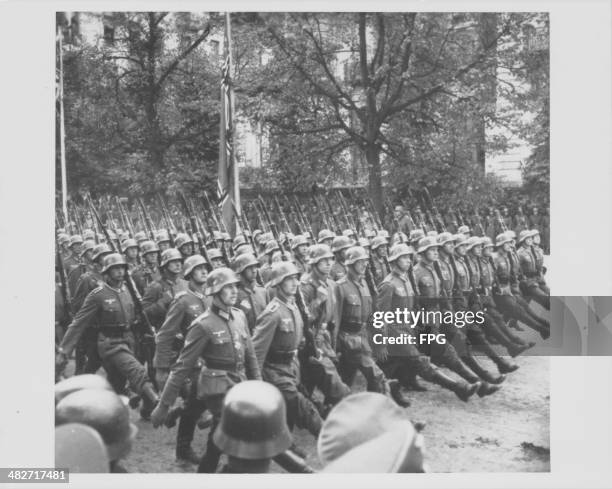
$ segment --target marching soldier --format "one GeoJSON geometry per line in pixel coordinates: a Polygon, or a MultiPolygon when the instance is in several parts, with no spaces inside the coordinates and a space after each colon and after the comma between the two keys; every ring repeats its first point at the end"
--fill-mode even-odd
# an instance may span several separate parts
{"type": "Polygon", "coordinates": [[[381,236],[377,236],[372,241],[370,246],[371,250],[371,255],[372,273],[376,284],[380,284],[385,277],[391,272],[387,260],[388,243],[387,239],[381,236]]]}
{"type": "Polygon", "coordinates": [[[238,286],[238,296],[236,304],[246,315],[249,332],[252,332],[255,326],[257,318],[265,308],[268,302],[268,297],[266,289],[257,283],[257,271],[259,266],[259,262],[253,254],[245,253],[235,257],[232,266],[235,273],[239,275],[240,279],[238,286]]]}
{"type": "MultiPolygon", "coordinates": [[[[102,274],[104,256],[111,254],[111,249],[107,244],[103,243],[95,246],[92,256],[93,265],[92,269],[81,276],[77,284],[72,303],[73,309],[73,315],[77,314],[90,292],[104,284],[104,278],[102,274]]],[[[77,343],[75,354],[75,376],[84,373],[95,373],[100,367],[102,363],[97,351],[97,336],[96,325],[93,324],[88,326],[77,343]]]]}
{"type": "Polygon", "coordinates": [[[132,275],[133,280],[141,296],[147,288],[154,282],[161,280],[161,273],[159,267],[159,263],[160,249],[155,242],[147,240],[141,243],[141,252],[143,259],[143,263],[135,269],[132,275]]]}
{"type": "Polygon", "coordinates": [[[227,267],[224,261],[224,258],[222,252],[219,248],[211,248],[207,250],[208,257],[211,263],[212,269],[216,269],[220,268],[227,267]]]}
{"type": "Polygon", "coordinates": [[[318,233],[317,242],[319,244],[324,244],[331,247],[333,241],[335,237],[335,233],[328,229],[323,229],[318,233]]]}
{"type": "Polygon", "coordinates": [[[541,240],[539,231],[536,229],[532,229],[533,239],[532,247],[532,251],[534,255],[539,287],[548,295],[550,295],[550,290],[548,286],[544,277],[546,270],[544,264],[544,253],[540,245],[541,240]]]}
{"type": "Polygon", "coordinates": [[[346,275],[347,271],[345,263],[346,251],[354,245],[354,241],[345,236],[338,236],[333,239],[331,248],[335,257],[335,261],[332,267],[330,274],[331,279],[337,282],[346,275]]]}
{"type": "MultiPolygon", "coordinates": [[[[170,248],[171,247],[171,243],[170,238],[168,234],[165,230],[160,230],[162,231],[159,231],[156,237],[157,246],[159,247],[159,252],[161,253],[170,248]]],[[[142,243],[141,246],[142,248],[142,243]]]]}
{"type": "MultiPolygon", "coordinates": [[[[416,379],[417,375],[427,380],[453,391],[461,400],[466,401],[477,391],[479,385],[471,385],[464,382],[457,382],[432,365],[428,356],[421,353],[415,345],[392,343],[388,345],[376,346],[374,350],[376,357],[381,363],[382,369],[389,378],[398,379],[398,384],[391,386],[391,394],[398,404],[407,403],[401,396],[400,386],[408,389],[420,391],[427,390],[416,379]]],[[[392,311],[399,309],[415,310],[416,306],[415,295],[408,273],[412,265],[412,256],[415,250],[406,244],[401,243],[392,247],[389,259],[392,269],[381,283],[376,303],[376,311],[392,311]]],[[[414,329],[408,324],[391,323],[383,326],[381,330],[383,337],[399,336],[403,333],[413,335],[414,329]]]]}
{"type": "Polygon", "coordinates": [[[180,253],[183,260],[191,256],[194,252],[194,243],[192,238],[187,234],[183,233],[179,233],[175,240],[175,244],[176,248],[180,253]]]}
{"type": "Polygon", "coordinates": [[[77,284],[82,275],[92,270],[93,262],[92,260],[93,250],[96,245],[94,241],[86,240],[82,245],[79,257],[79,264],[68,274],[67,279],[68,279],[67,283],[69,291],[74,295],[76,291],[77,284]]]}
{"type": "Polygon", "coordinates": [[[272,239],[267,242],[264,249],[264,263],[261,267],[261,276],[264,283],[265,284],[270,280],[272,268],[272,257],[275,252],[279,252],[280,248],[276,240],[272,239]]]}
{"type": "Polygon", "coordinates": [[[303,374],[303,381],[306,388],[311,394],[316,386],[321,390],[324,396],[324,404],[329,407],[333,406],[350,393],[350,389],[341,379],[337,371],[335,364],[338,360],[335,350],[337,331],[334,322],[335,306],[335,284],[329,277],[334,257],[328,245],[318,244],[310,247],[308,263],[311,271],[301,277],[300,286],[306,306],[312,319],[312,326],[317,356],[304,359],[301,365],[303,374]]]}
{"type": "Polygon", "coordinates": [[[164,320],[169,306],[172,301],[179,292],[187,290],[187,282],[179,277],[182,267],[182,257],[180,252],[174,248],[170,248],[162,253],[160,268],[162,277],[157,281],[152,283],[145,291],[142,301],[144,310],[150,320],[152,326],[158,331],[164,320]]]}
{"type": "MultiPolygon", "coordinates": [[[[81,261],[80,257],[82,249],[83,241],[82,237],[79,235],[72,235],[70,239],[68,246],[70,253],[63,261],[66,276],[70,276],[70,274],[75,268],[79,268],[81,261]]],[[[73,294],[73,289],[69,291],[73,294]]]]}
{"type": "Polygon", "coordinates": [[[540,288],[538,266],[533,250],[533,240],[534,232],[527,230],[523,230],[519,235],[518,244],[519,248],[517,252],[520,266],[522,271],[523,279],[521,283],[521,289],[527,299],[532,299],[546,309],[550,311],[550,295],[540,288]]]}
{"type": "Polygon", "coordinates": [[[399,205],[395,207],[394,215],[398,222],[398,227],[397,231],[403,232],[404,234],[409,235],[413,229],[413,226],[408,215],[405,210],[403,206],[399,205]]]}
{"type": "Polygon", "coordinates": [[[206,452],[199,463],[198,472],[212,473],[216,471],[221,453],[213,441],[213,434],[219,423],[225,395],[232,386],[244,380],[260,380],[261,376],[245,317],[241,310],[234,307],[237,297],[237,284],[240,280],[231,269],[221,268],[211,272],[206,279],[205,295],[212,296],[212,303],[209,309],[194,321],[188,331],[184,346],[177,361],[171,368],[171,372],[163,390],[159,404],[152,414],[152,421],[155,428],[166,419],[169,409],[174,403],[185,380],[198,365],[199,359],[204,362],[198,381],[197,398],[203,400],[213,415],[213,425],[210,429],[206,452]]]}
{"type": "Polygon", "coordinates": [[[258,362],[261,367],[263,379],[277,387],[281,392],[287,405],[287,421],[290,431],[296,425],[309,431],[313,436],[317,437],[321,426],[321,417],[313,404],[299,389],[300,379],[298,351],[304,341],[303,324],[302,318],[295,301],[295,297],[298,292],[298,270],[292,262],[281,262],[274,265],[269,285],[277,290],[275,296],[258,318],[253,334],[253,343],[258,362]]]}
{"type": "Polygon", "coordinates": [[[308,272],[307,254],[308,250],[308,241],[304,235],[298,235],[291,241],[291,249],[293,253],[294,257],[294,262],[300,274],[301,275],[308,272]]]}
{"type": "Polygon", "coordinates": [[[140,266],[139,261],[139,246],[135,239],[128,239],[121,243],[123,253],[126,257],[126,261],[128,265],[128,272],[132,273],[140,266]]]}
{"type": "MultiPolygon", "coordinates": [[[[172,366],[184,345],[184,339],[191,324],[210,307],[211,300],[204,295],[204,288],[210,267],[204,258],[200,255],[193,255],[186,259],[183,268],[183,278],[188,281],[188,289],[177,293],[169,308],[166,318],[155,338],[156,348],[153,364],[156,369],[156,382],[160,389],[164,387],[172,366]]],[[[205,409],[205,404],[197,399],[197,375],[192,375],[187,384],[188,392],[185,404],[181,414],[177,434],[176,457],[178,461],[185,461],[197,464],[200,459],[194,452],[191,446],[197,421],[205,409]]],[[[199,370],[195,369],[193,373],[197,374],[199,370]]]]}
{"type": "MultiPolygon", "coordinates": [[[[123,256],[117,253],[111,253],[104,258],[103,266],[104,284],[92,291],[87,297],[83,305],[68,328],[60,346],[56,360],[60,371],[64,368],[68,358],[74,349],[85,328],[92,324],[97,324],[97,339],[98,353],[109,376],[109,380],[117,375],[128,380],[131,390],[139,394],[145,402],[140,415],[146,418],[158,400],[157,395],[145,368],[134,356],[135,342],[131,327],[135,320],[134,303],[124,283],[127,265],[123,256]]],[[[121,390],[123,386],[112,382],[115,388],[121,390]]]]}

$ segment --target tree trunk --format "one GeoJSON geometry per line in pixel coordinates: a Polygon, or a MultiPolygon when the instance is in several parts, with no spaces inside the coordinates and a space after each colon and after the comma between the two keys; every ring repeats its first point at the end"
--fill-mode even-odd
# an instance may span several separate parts
{"type": "Polygon", "coordinates": [[[368,168],[369,186],[369,194],[379,215],[383,216],[382,180],[380,160],[380,151],[374,142],[370,142],[366,145],[365,154],[368,168]]]}

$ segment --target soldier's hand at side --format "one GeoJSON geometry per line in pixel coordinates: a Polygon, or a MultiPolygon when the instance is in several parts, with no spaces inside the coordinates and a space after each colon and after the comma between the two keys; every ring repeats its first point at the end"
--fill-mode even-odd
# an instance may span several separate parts
{"type": "Polygon", "coordinates": [[[167,405],[160,402],[153,410],[151,416],[151,421],[154,428],[157,428],[162,425],[166,418],[168,414],[169,408],[167,405]]]}
{"type": "Polygon", "coordinates": [[[169,376],[169,369],[157,368],[156,371],[155,378],[157,385],[158,389],[161,391],[164,387],[167,380],[169,376]]]}

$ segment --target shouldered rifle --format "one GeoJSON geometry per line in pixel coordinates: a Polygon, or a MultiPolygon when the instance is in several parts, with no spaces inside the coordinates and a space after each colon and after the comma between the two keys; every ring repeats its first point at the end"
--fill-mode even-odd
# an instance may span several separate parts
{"type": "Polygon", "coordinates": [[[172,220],[163,197],[161,194],[157,193],[156,195],[161,209],[163,218],[170,243],[170,247],[175,248],[174,240],[172,232],[177,230],[173,224],[172,220]]]}
{"type": "Polygon", "coordinates": [[[69,319],[71,315],[70,311],[72,310],[70,292],[67,285],[68,282],[60,249],[60,244],[56,241],[56,264],[60,280],[60,288],[62,297],[65,307],[66,313],[69,319]]]}
{"type": "Polygon", "coordinates": [[[137,200],[138,205],[141,210],[144,219],[143,223],[146,231],[150,239],[154,241],[155,239],[152,222],[144,204],[144,203],[140,197],[138,197],[137,200]]]}
{"type": "Polygon", "coordinates": [[[189,205],[183,193],[178,191],[178,198],[183,208],[184,213],[188,217],[188,221],[190,226],[190,235],[192,239],[196,238],[197,245],[201,255],[204,257],[212,269],[212,264],[210,260],[205,246],[202,241],[200,234],[198,230],[197,220],[195,214],[189,205]]]}
{"type": "Polygon", "coordinates": [[[289,223],[283,210],[277,197],[276,196],[272,199],[276,205],[278,214],[284,225],[286,229],[286,232],[291,233],[293,233],[289,223]]]}
{"type": "Polygon", "coordinates": [[[446,232],[446,226],[443,218],[439,210],[432,199],[428,189],[425,186],[423,191],[425,199],[429,207],[433,213],[438,224],[438,226],[433,226],[438,228],[438,232],[446,232]]]}
{"type": "Polygon", "coordinates": [[[333,211],[327,195],[322,195],[321,198],[324,205],[324,214],[327,210],[328,215],[331,220],[330,222],[334,225],[330,227],[336,234],[341,235],[342,233],[342,229],[339,223],[339,219],[337,219],[336,215],[333,211]]]}
{"type": "Polygon", "coordinates": [[[214,222],[218,232],[223,232],[221,225],[217,217],[215,210],[212,205],[211,203],[207,192],[204,192],[204,196],[208,210],[214,222]]]}
{"type": "Polygon", "coordinates": [[[500,213],[499,209],[495,209],[495,216],[497,220],[499,225],[502,232],[504,232],[508,231],[508,229],[504,220],[500,213]]]}
{"type": "Polygon", "coordinates": [[[480,236],[485,236],[486,232],[484,226],[483,226],[481,217],[479,214],[477,207],[474,207],[474,215],[476,226],[474,227],[478,227],[480,230],[480,236]]]}

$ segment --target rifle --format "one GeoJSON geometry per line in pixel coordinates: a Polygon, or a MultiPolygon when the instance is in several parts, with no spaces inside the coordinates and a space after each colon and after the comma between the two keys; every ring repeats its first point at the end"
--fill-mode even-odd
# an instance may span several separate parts
{"type": "Polygon", "coordinates": [[[369,195],[367,195],[367,190],[366,193],[367,197],[364,201],[366,208],[372,217],[375,230],[377,232],[383,228],[382,221],[378,213],[375,208],[373,203],[369,195]]]}
{"type": "Polygon", "coordinates": [[[62,297],[65,307],[66,313],[70,319],[72,307],[71,302],[70,292],[67,285],[67,278],[61,253],[59,243],[56,242],[56,266],[57,266],[60,279],[60,286],[62,297]]]}
{"type": "Polygon", "coordinates": [[[174,240],[173,236],[172,231],[176,229],[172,222],[172,220],[167,208],[164,200],[162,194],[156,193],[161,209],[163,218],[170,243],[170,247],[174,248],[175,246],[174,240]]]}
{"type": "Polygon", "coordinates": [[[504,232],[508,231],[507,227],[503,218],[500,213],[499,209],[495,209],[495,216],[502,231],[503,232],[504,232]]]}
{"type": "Polygon", "coordinates": [[[480,229],[480,236],[485,236],[486,232],[485,233],[485,229],[483,226],[481,217],[478,212],[478,208],[474,207],[474,214],[476,225],[475,227],[479,227],[480,229]]]}
{"type": "Polygon", "coordinates": [[[437,220],[439,226],[433,226],[438,228],[438,232],[446,232],[446,226],[439,210],[432,199],[428,189],[425,186],[423,191],[425,199],[424,199],[429,206],[437,220]]]}
{"type": "Polygon", "coordinates": [[[195,214],[189,205],[185,197],[181,191],[178,194],[179,201],[183,208],[184,213],[187,215],[190,226],[190,234],[192,238],[195,237],[200,253],[206,260],[211,268],[212,270],[212,263],[209,258],[205,245],[202,240],[200,234],[198,230],[197,220],[195,214]]]}
{"type": "Polygon", "coordinates": [[[331,218],[330,224],[334,224],[330,228],[337,234],[342,235],[342,230],[338,219],[336,219],[336,216],[332,210],[332,208],[326,195],[322,195],[321,198],[324,205],[324,215],[327,208],[328,214],[331,218]]]}
{"type": "Polygon", "coordinates": [[[278,213],[280,218],[281,218],[287,230],[287,232],[293,234],[291,228],[283,210],[276,196],[274,196],[274,203],[276,204],[278,213]]]}
{"type": "Polygon", "coordinates": [[[143,218],[143,222],[145,229],[149,236],[151,240],[155,241],[155,238],[153,230],[153,226],[149,215],[148,214],[144,203],[140,197],[136,199],[140,209],[142,213],[143,218]]]}
{"type": "MultiPolygon", "coordinates": [[[[399,222],[396,216],[391,203],[388,196],[385,199],[385,206],[389,209],[387,212],[391,217],[393,225],[395,229],[395,232],[399,232],[400,230],[399,222]]],[[[410,216],[411,221],[412,221],[412,217],[410,216]]]]}
{"type": "MultiPolygon", "coordinates": [[[[132,327],[141,349],[141,357],[147,362],[147,371],[151,381],[155,384],[155,370],[153,366],[153,361],[155,350],[155,331],[142,305],[142,299],[134,283],[130,273],[126,266],[126,273],[125,284],[134,303],[135,310],[138,320],[132,327]]],[[[105,236],[110,248],[114,253],[119,252],[115,245],[111,239],[107,229],[103,225],[99,215],[96,210],[90,197],[89,202],[90,209],[105,236]]]]}
{"type": "MultiPolygon", "coordinates": [[[[68,207],[68,209],[72,208],[72,217],[73,217],[76,228],[77,233],[82,236],[83,232],[83,229],[78,210],[76,205],[74,202],[70,201],[68,207]]],[[[71,234],[75,234],[74,231],[76,230],[72,229],[70,230],[71,234]]]]}

